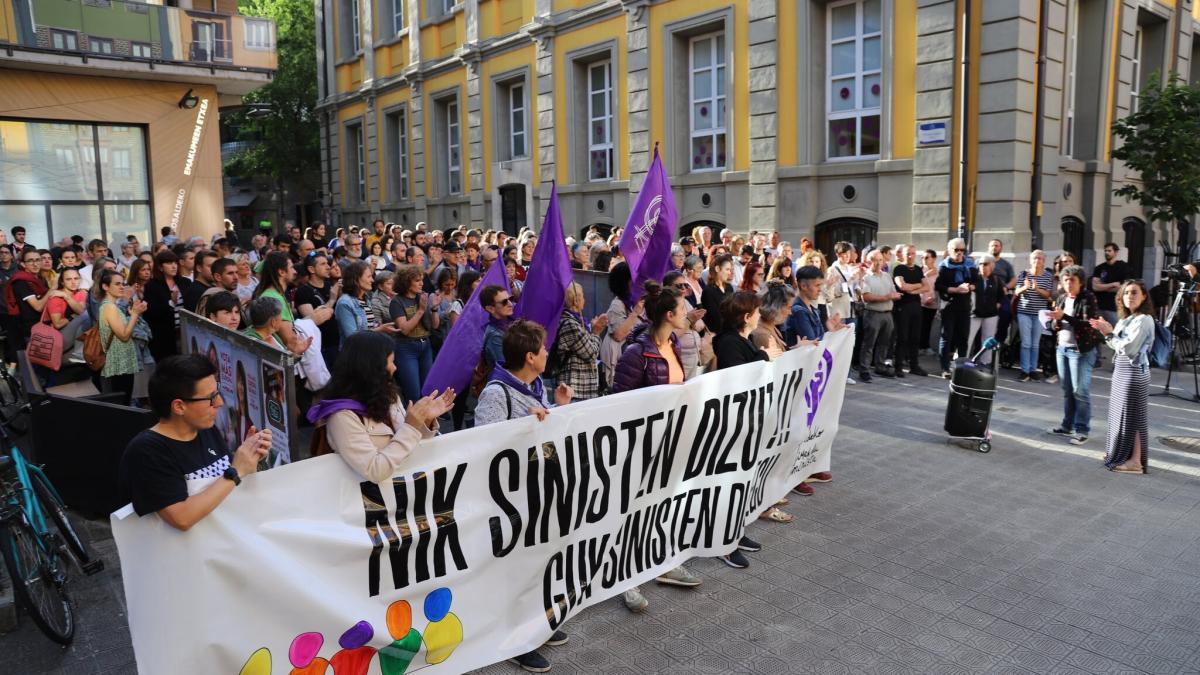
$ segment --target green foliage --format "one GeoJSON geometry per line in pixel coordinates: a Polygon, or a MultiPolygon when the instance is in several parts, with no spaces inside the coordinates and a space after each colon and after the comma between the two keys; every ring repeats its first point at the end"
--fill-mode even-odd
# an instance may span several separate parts
{"type": "Polygon", "coordinates": [[[319,124],[314,109],[317,99],[317,74],[314,3],[306,0],[241,0],[239,7],[243,14],[273,19],[276,23],[278,68],[271,83],[243,97],[246,104],[260,104],[264,111],[254,115],[240,114],[241,119],[233,120],[239,129],[239,139],[258,141],[257,145],[234,156],[225,166],[226,173],[239,177],[268,176],[301,189],[319,184],[320,172],[319,124]]]}
{"type": "Polygon", "coordinates": [[[1189,220],[1200,210],[1200,89],[1187,85],[1173,72],[1164,86],[1155,74],[1138,97],[1138,111],[1118,121],[1113,125],[1113,132],[1124,144],[1113,151],[1113,156],[1140,174],[1140,183],[1128,183],[1116,190],[1115,194],[1141,204],[1147,211],[1151,220],[1174,222],[1189,220]]]}

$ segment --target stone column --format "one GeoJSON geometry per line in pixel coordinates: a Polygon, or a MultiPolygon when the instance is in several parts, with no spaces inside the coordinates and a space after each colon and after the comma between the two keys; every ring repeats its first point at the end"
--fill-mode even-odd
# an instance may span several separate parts
{"type": "Polygon", "coordinates": [[[648,20],[646,0],[623,0],[626,11],[628,31],[627,44],[627,86],[628,90],[626,124],[629,142],[630,157],[629,172],[629,186],[631,193],[638,193],[652,159],[649,117],[649,99],[648,20]]]}
{"type": "Polygon", "coordinates": [[[363,64],[361,89],[365,90],[371,88],[375,79],[373,35],[373,23],[375,12],[375,0],[359,0],[360,26],[360,37],[363,54],[363,64]]]}
{"type": "Polygon", "coordinates": [[[422,54],[420,42],[420,3],[410,0],[405,5],[409,55],[408,64],[404,70],[410,92],[410,101],[408,107],[408,116],[411,160],[410,173],[413,184],[412,199],[414,208],[413,221],[409,226],[415,226],[416,222],[428,220],[426,195],[425,168],[425,147],[424,106],[421,67],[422,54]]]}
{"type": "Polygon", "coordinates": [[[925,122],[943,122],[946,126],[947,144],[929,147],[918,146],[914,152],[913,179],[912,230],[915,237],[925,234],[939,240],[952,230],[954,216],[950,211],[951,176],[958,168],[953,162],[953,135],[956,92],[954,88],[957,50],[956,31],[956,2],[952,0],[923,0],[919,3],[917,19],[917,39],[916,120],[918,124],[925,122]]]}
{"type": "Polygon", "coordinates": [[[779,229],[776,211],[778,197],[777,168],[777,53],[777,4],[775,0],[756,0],[749,4],[749,49],[748,53],[750,110],[750,152],[749,229],[761,231],[769,231],[779,229]]]}
{"type": "Polygon", "coordinates": [[[479,19],[478,0],[465,0],[464,12],[466,31],[465,38],[459,50],[459,56],[466,65],[466,83],[465,102],[467,117],[467,142],[470,192],[469,227],[482,229],[485,221],[484,204],[485,188],[484,171],[482,101],[481,61],[479,51],[479,19]]]}
{"type": "Polygon", "coordinates": [[[564,103],[569,95],[567,92],[556,92],[554,84],[554,37],[548,33],[541,33],[535,37],[537,48],[534,90],[536,95],[538,153],[535,159],[539,178],[539,197],[536,201],[538,206],[533,226],[539,230],[549,204],[549,198],[553,182],[557,176],[558,161],[556,141],[555,108],[556,94],[561,94],[564,103]]]}
{"type": "MultiPolygon", "coordinates": [[[[380,165],[384,149],[379,142],[380,135],[376,121],[377,116],[376,97],[373,91],[366,91],[364,98],[366,105],[365,120],[363,128],[364,136],[364,153],[368,156],[364,158],[364,166],[367,173],[366,179],[367,191],[367,205],[372,218],[380,214],[380,165]]],[[[363,224],[369,227],[369,222],[363,224]]]]}

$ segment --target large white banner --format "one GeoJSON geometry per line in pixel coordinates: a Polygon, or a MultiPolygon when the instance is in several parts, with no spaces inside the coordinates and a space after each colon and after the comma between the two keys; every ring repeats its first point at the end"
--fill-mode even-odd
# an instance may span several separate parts
{"type": "Polygon", "coordinates": [[[848,372],[853,334],[847,330],[829,335],[823,345],[790,351],[777,360],[707,374],[682,385],[654,387],[554,409],[543,423],[532,417],[450,434],[423,442],[395,478],[382,484],[363,482],[336,455],[307,460],[248,477],[213,513],[187,532],[176,531],[154,516],[139,518],[127,507],[113,516],[139,673],[347,674],[462,673],[537,648],[562,624],[581,611],[695,557],[717,556],[732,551],[748,523],[811,473],[828,469],[848,372]]]}

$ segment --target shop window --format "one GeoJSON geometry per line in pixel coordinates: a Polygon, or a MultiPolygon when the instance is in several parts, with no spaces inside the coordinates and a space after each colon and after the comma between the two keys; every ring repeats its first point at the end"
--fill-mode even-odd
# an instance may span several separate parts
{"type": "Polygon", "coordinates": [[[24,143],[5,146],[0,166],[0,220],[8,227],[21,224],[28,229],[30,242],[41,247],[70,235],[109,240],[136,231],[147,242],[152,228],[144,130],[139,127],[118,127],[107,125],[75,124],[0,119],[0,137],[24,139],[24,143]]]}
{"type": "Polygon", "coordinates": [[[882,37],[881,0],[846,0],[828,5],[826,12],[826,118],[827,158],[832,159],[874,157],[880,154],[882,82],[882,37]]]}

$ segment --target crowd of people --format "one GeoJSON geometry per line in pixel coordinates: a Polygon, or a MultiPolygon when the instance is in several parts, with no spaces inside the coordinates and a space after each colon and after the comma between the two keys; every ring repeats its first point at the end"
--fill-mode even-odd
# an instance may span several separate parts
{"type": "MultiPolygon", "coordinates": [[[[557,406],[645,387],[683,383],[703,373],[777,358],[789,349],[819,343],[829,331],[855,331],[851,384],[925,375],[920,356],[935,355],[943,378],[991,337],[998,337],[1019,353],[1019,380],[1059,380],[1064,393],[1064,418],[1051,432],[1083,445],[1091,431],[1090,379],[1106,343],[1115,365],[1105,463],[1116,472],[1146,471],[1147,352],[1155,334],[1149,297],[1111,243],[1105,246],[1105,261],[1089,275],[1065,253],[1048,268],[1044,251],[1032,251],[1026,268],[1017,273],[997,239],[973,257],[962,239],[952,239],[941,253],[906,244],[859,249],[847,241],[834,244],[832,262],[805,237],[794,247],[776,232],[741,235],[700,226],[673,245],[669,272],[634,292],[632,274],[619,249],[620,232],[591,231],[565,242],[573,268],[605,272],[613,300],[606,308],[588,308],[582,286],[570,283],[554,341],[547,343],[547,326],[512,318],[539,243],[532,230],[513,236],[498,231],[407,229],[378,220],[368,228],[291,227],[271,238],[259,233],[244,247],[231,230],[211,239],[179,240],[169,228],[145,250],[135,237],[119,242],[120,256],[101,240],[66,239],[47,250],[27,245],[22,227],[0,246],[0,277],[9,311],[3,317],[10,364],[40,322],[62,332],[64,353],[77,357],[86,332],[95,328],[105,359],[95,375],[98,386],[155,411],[161,422],[133,440],[122,464],[122,480],[138,513],[158,512],[170,524],[185,530],[218,505],[245,474],[255,471],[270,444],[269,432],[245,428],[240,447],[224,454],[225,441],[209,430],[219,403],[211,364],[201,355],[180,356],[179,310],[185,309],[302,357],[315,342],[295,322],[308,318],[319,332],[319,355],[332,377],[300,410],[323,446],[338,454],[366,480],[383,480],[429,435],[528,416],[544,419],[557,406]],[[487,315],[481,355],[468,389],[421,394],[433,362],[473,295],[487,315]],[[184,481],[193,477],[224,477],[214,487],[189,497],[184,481]],[[494,264],[503,264],[509,286],[477,286],[494,264]]],[[[744,569],[761,545],[745,536],[723,562],[744,569]]],[[[661,583],[690,588],[703,581],[682,565],[657,579],[661,583]]],[[[814,495],[812,484],[832,481],[830,472],[819,472],[796,484],[793,496],[814,495]]],[[[792,522],[785,498],[762,513],[762,521],[792,522]]],[[[516,660],[533,673],[550,669],[545,656],[534,651],[516,660]]],[[[623,595],[630,611],[644,611],[649,603],[636,587],[623,595]]],[[[40,367],[38,374],[50,382],[57,374],[40,367]]],[[[567,641],[560,630],[550,644],[567,641]]]]}

